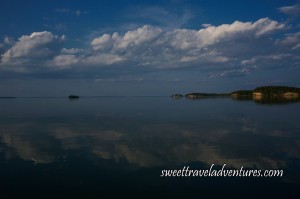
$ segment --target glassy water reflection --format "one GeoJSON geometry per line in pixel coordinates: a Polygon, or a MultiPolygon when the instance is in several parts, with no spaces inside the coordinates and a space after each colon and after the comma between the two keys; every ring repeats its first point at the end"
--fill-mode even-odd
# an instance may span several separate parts
{"type": "Polygon", "coordinates": [[[102,98],[82,98],[75,100],[56,98],[41,99],[35,98],[0,99],[0,177],[1,185],[0,196],[5,198],[34,197],[48,197],[65,198],[74,197],[83,198],[103,196],[105,194],[112,196],[128,194],[138,194],[142,198],[162,195],[176,197],[223,196],[227,194],[233,197],[253,197],[257,195],[290,198],[298,198],[300,181],[300,111],[300,103],[268,106],[249,101],[235,101],[230,99],[174,100],[167,97],[104,97],[102,98]],[[160,178],[161,169],[181,169],[185,164],[195,169],[209,168],[211,164],[220,165],[226,164],[230,168],[246,167],[260,169],[284,169],[284,178],[160,178]]]}

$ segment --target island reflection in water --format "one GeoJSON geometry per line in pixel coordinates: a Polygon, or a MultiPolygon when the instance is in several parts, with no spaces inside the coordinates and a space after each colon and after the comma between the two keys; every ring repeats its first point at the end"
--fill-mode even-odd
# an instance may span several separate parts
{"type": "Polygon", "coordinates": [[[275,104],[284,104],[299,103],[300,101],[300,97],[298,96],[294,97],[288,96],[252,96],[236,96],[232,95],[231,98],[235,100],[245,101],[250,100],[248,101],[252,100],[257,103],[260,104],[270,105],[275,104]]]}
{"type": "MultiPolygon", "coordinates": [[[[169,181],[165,181],[159,177],[161,169],[182,168],[185,164],[198,169],[208,168],[212,164],[221,166],[226,163],[228,167],[238,169],[242,166],[249,168],[264,169],[283,169],[286,175],[278,181],[295,186],[300,184],[300,141],[299,104],[267,106],[262,106],[250,101],[236,101],[229,99],[206,99],[193,101],[185,99],[175,100],[165,97],[110,97],[105,98],[84,98],[74,101],[63,99],[22,99],[0,100],[2,111],[0,115],[0,166],[2,164],[1,179],[5,179],[6,189],[11,190],[21,182],[37,185],[39,180],[46,185],[51,185],[55,183],[57,187],[66,186],[64,182],[76,187],[83,187],[92,182],[93,186],[106,184],[107,187],[114,186],[122,186],[130,181],[130,186],[140,186],[147,187],[155,185],[158,190],[162,187],[168,186],[169,181]],[[35,175],[39,176],[33,181],[21,177],[35,175]],[[118,175],[126,175],[127,181],[122,181],[118,175]],[[107,181],[99,181],[102,177],[107,181]],[[136,179],[143,175],[143,179],[136,179]]],[[[4,196],[11,196],[11,193],[3,191],[4,196]]]]}

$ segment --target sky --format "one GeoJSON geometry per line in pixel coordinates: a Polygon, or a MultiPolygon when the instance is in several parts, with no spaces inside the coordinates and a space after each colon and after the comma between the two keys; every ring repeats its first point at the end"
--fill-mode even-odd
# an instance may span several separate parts
{"type": "Polygon", "coordinates": [[[166,96],[176,93],[203,92],[228,92],[241,89],[252,89],[258,86],[269,85],[283,85],[300,87],[300,1],[296,0],[233,0],[229,1],[203,0],[154,0],[150,1],[124,0],[79,1],[67,0],[2,0],[0,10],[0,96],[32,97],[37,96],[66,96],[73,94],[84,96],[166,96]]]}

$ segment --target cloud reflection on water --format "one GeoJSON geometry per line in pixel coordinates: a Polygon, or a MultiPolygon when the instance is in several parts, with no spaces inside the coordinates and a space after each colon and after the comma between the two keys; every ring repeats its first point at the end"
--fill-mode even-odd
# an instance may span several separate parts
{"type": "Polygon", "coordinates": [[[262,169],[273,169],[285,167],[289,164],[289,158],[300,158],[299,144],[300,140],[295,136],[294,132],[287,132],[283,130],[269,127],[267,128],[256,123],[245,123],[246,119],[240,119],[234,122],[222,124],[222,120],[219,125],[207,125],[202,128],[196,125],[179,124],[169,123],[139,123],[133,119],[131,125],[135,125],[134,131],[127,129],[128,125],[128,121],[119,123],[118,129],[109,129],[109,122],[101,126],[96,123],[85,123],[75,124],[71,123],[59,124],[51,123],[43,124],[44,133],[38,131],[43,130],[36,127],[40,124],[19,124],[9,130],[5,130],[5,126],[2,125],[0,133],[2,146],[2,152],[6,153],[8,158],[12,158],[17,156],[25,160],[30,160],[36,163],[50,163],[61,159],[76,150],[80,150],[103,159],[112,160],[117,164],[122,160],[126,160],[130,165],[146,167],[179,165],[191,162],[201,162],[208,165],[213,164],[217,164],[221,165],[225,163],[233,167],[238,168],[242,166],[255,167],[262,169]]]}

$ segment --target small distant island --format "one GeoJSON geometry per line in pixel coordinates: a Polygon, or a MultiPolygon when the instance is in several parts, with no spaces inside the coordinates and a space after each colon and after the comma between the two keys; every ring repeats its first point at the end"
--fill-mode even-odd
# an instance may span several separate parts
{"type": "MultiPolygon", "coordinates": [[[[197,99],[210,98],[225,97],[229,97],[238,100],[254,100],[255,102],[262,103],[277,103],[292,102],[296,102],[300,101],[300,88],[295,87],[283,86],[261,86],[251,90],[239,90],[229,93],[189,93],[184,96],[188,99],[197,99]]],[[[170,96],[173,98],[178,99],[182,98],[183,94],[174,94],[170,96]]]]}
{"type": "Polygon", "coordinates": [[[71,99],[79,99],[80,97],[76,95],[69,95],[68,98],[71,99]]]}
{"type": "Polygon", "coordinates": [[[183,97],[183,95],[181,94],[174,94],[170,96],[175,99],[179,99],[183,97]]]}

